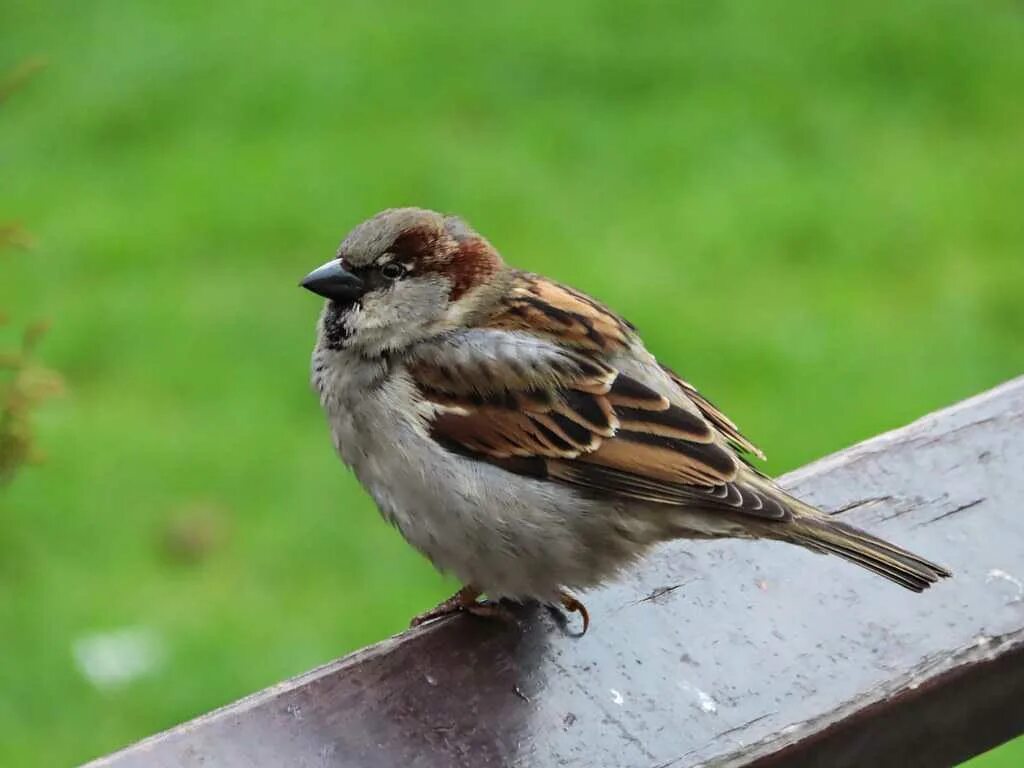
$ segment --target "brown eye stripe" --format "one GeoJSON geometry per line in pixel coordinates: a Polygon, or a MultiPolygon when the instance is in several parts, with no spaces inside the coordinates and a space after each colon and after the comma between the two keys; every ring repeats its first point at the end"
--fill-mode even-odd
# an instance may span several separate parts
{"type": "Polygon", "coordinates": [[[441,233],[429,227],[415,227],[405,231],[393,242],[388,250],[395,255],[396,259],[411,265],[411,271],[421,275],[434,275],[445,278],[451,283],[450,300],[455,302],[474,287],[483,284],[501,268],[501,259],[486,240],[478,236],[455,241],[444,239],[441,233]]]}
{"type": "Polygon", "coordinates": [[[429,227],[412,227],[402,232],[393,242],[387,250],[394,255],[396,259],[406,262],[413,261],[428,260],[434,250],[439,234],[429,227]]]}
{"type": "Polygon", "coordinates": [[[486,283],[488,279],[500,269],[501,263],[497,254],[487,241],[482,238],[470,238],[460,242],[445,270],[452,282],[450,301],[456,301],[472,288],[486,283]]]}

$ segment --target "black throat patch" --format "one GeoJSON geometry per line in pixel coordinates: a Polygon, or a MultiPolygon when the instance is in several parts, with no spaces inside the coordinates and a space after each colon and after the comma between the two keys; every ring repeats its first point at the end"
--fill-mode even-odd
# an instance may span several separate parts
{"type": "Polygon", "coordinates": [[[353,310],[359,306],[359,301],[343,305],[333,301],[328,301],[323,320],[323,330],[325,346],[329,349],[338,350],[345,348],[351,334],[345,322],[353,310]]]}

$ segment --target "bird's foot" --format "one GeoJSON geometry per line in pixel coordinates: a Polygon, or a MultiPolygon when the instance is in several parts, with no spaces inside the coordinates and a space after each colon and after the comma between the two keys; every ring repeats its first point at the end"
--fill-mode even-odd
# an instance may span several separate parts
{"type": "Polygon", "coordinates": [[[562,605],[567,611],[575,613],[580,613],[583,624],[583,628],[580,636],[585,635],[589,627],[590,620],[589,613],[584,604],[575,597],[563,589],[560,594],[560,598],[562,605]]]}
{"type": "Polygon", "coordinates": [[[430,610],[415,616],[410,623],[410,627],[416,627],[432,620],[457,613],[466,613],[483,618],[509,620],[515,619],[506,607],[497,602],[479,601],[481,592],[472,586],[465,586],[453,595],[430,610]]]}

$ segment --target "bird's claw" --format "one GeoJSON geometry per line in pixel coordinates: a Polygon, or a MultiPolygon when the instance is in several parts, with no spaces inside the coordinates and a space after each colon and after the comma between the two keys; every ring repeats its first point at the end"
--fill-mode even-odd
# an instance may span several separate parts
{"type": "Polygon", "coordinates": [[[583,628],[580,636],[585,635],[589,627],[590,619],[588,610],[582,602],[567,592],[561,591],[560,598],[562,605],[567,611],[575,613],[580,613],[583,624],[583,628]]]}
{"type": "Polygon", "coordinates": [[[465,613],[482,618],[507,620],[514,620],[514,616],[505,606],[499,603],[486,601],[482,602],[478,601],[481,592],[472,587],[467,586],[456,593],[430,610],[415,616],[410,623],[410,627],[416,627],[435,619],[458,613],[465,613]]]}
{"type": "Polygon", "coordinates": [[[453,595],[440,603],[433,608],[414,617],[410,623],[410,627],[416,627],[438,618],[469,610],[471,606],[476,604],[477,599],[480,595],[479,591],[467,585],[453,595]]]}

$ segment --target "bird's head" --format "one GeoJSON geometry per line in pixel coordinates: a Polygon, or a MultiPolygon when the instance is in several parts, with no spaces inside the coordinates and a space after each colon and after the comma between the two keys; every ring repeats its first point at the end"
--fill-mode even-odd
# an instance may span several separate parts
{"type": "Polygon", "coordinates": [[[387,209],[358,225],[343,240],[334,258],[302,279],[301,286],[327,299],[320,328],[323,343],[332,348],[356,348],[363,354],[374,355],[400,350],[421,339],[473,323],[474,314],[501,290],[505,266],[493,247],[460,219],[419,208],[387,209]]]}

